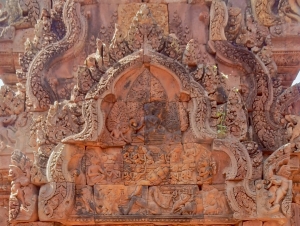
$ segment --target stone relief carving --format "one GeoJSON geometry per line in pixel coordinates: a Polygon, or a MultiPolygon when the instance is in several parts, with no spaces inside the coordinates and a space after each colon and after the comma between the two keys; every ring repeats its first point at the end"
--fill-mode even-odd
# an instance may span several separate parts
{"type": "MultiPolygon", "coordinates": [[[[18,84],[14,86],[3,86],[0,90],[0,156],[11,156],[8,178],[12,181],[8,188],[0,176],[0,193],[10,189],[10,195],[0,196],[0,216],[7,215],[11,224],[20,225],[72,225],[125,224],[156,225],[160,224],[177,225],[233,225],[257,222],[261,225],[296,223],[299,200],[299,118],[298,114],[299,84],[288,89],[282,66],[300,67],[297,62],[280,64],[278,45],[280,35],[274,35],[276,27],[296,26],[298,13],[297,1],[274,1],[254,0],[243,8],[218,0],[193,3],[194,10],[200,15],[186,15],[199,18],[209,30],[208,43],[198,42],[199,37],[192,37],[194,27],[184,27],[178,14],[180,7],[189,3],[168,3],[178,7],[169,19],[169,5],[153,3],[110,4],[112,14],[107,16],[101,7],[102,1],[53,1],[51,9],[38,10],[37,2],[16,1],[8,0],[15,12],[10,15],[8,6],[0,12],[0,25],[5,24],[12,34],[18,27],[11,24],[27,20],[35,27],[34,39],[26,39],[24,53],[20,54],[20,67],[17,72],[18,84]],[[58,63],[75,72],[76,76],[67,81],[58,79],[57,75],[51,74],[58,63]],[[106,27],[94,20],[90,8],[98,5],[100,16],[110,21],[106,27]],[[78,65],[70,67],[69,60],[76,57],[85,49],[81,54],[85,59],[78,65]],[[9,205],[9,212],[4,208],[9,205]]],[[[0,158],[0,165],[7,162],[5,158],[0,158]]]]}
{"type": "Polygon", "coordinates": [[[234,41],[237,37],[241,30],[242,14],[241,9],[237,7],[229,7],[228,10],[228,21],[227,26],[225,30],[225,33],[227,40],[232,41],[234,41]]]}
{"type": "Polygon", "coordinates": [[[191,36],[190,32],[190,28],[187,26],[184,27],[182,24],[182,21],[179,16],[177,11],[175,11],[171,22],[170,25],[170,33],[174,33],[179,39],[179,43],[182,45],[186,45],[190,40],[191,36]]]}
{"type": "Polygon", "coordinates": [[[39,204],[39,219],[43,221],[51,221],[51,219],[63,220],[66,219],[67,215],[72,209],[74,202],[75,188],[74,184],[65,182],[60,183],[52,182],[44,185],[40,188],[40,192],[38,206],[39,204]]]}
{"type": "MultiPolygon", "coordinates": [[[[56,86],[55,80],[51,81],[46,81],[47,86],[53,89],[46,89],[44,85],[45,81],[43,81],[44,77],[40,75],[40,71],[36,68],[43,68],[44,70],[48,67],[53,64],[52,58],[54,58],[60,53],[66,52],[64,57],[67,59],[73,56],[73,51],[81,49],[83,46],[83,41],[86,35],[85,18],[81,15],[79,2],[75,4],[73,1],[68,1],[68,6],[64,7],[65,11],[64,16],[65,16],[64,20],[66,25],[66,35],[61,40],[57,41],[52,36],[51,20],[48,12],[44,11],[42,15],[42,20],[37,24],[36,31],[36,37],[34,41],[40,42],[40,35],[44,36],[44,40],[48,40],[39,52],[37,57],[35,57],[31,63],[27,73],[28,77],[26,85],[28,98],[28,106],[32,106],[35,111],[39,111],[48,109],[50,104],[59,99],[53,91],[54,86],[56,86]],[[44,25],[41,29],[40,23],[44,25]]],[[[54,9],[59,11],[59,6],[54,9]]]]}
{"type": "Polygon", "coordinates": [[[225,28],[227,24],[228,20],[228,13],[227,8],[225,2],[221,1],[212,1],[212,3],[210,13],[210,40],[216,41],[217,40],[227,40],[225,34],[225,28]]]}
{"type": "Polygon", "coordinates": [[[9,218],[10,222],[27,221],[37,221],[38,219],[37,209],[38,199],[38,190],[36,186],[31,183],[30,172],[32,165],[31,160],[23,153],[17,150],[12,153],[11,159],[11,163],[8,177],[10,178],[11,182],[11,191],[9,201],[9,218]]]}
{"type": "Polygon", "coordinates": [[[289,1],[284,0],[279,2],[278,5],[275,1],[253,0],[250,2],[252,3],[252,7],[260,23],[261,23],[265,26],[275,26],[275,25],[287,22],[288,23],[295,22],[299,22],[299,2],[295,0],[289,1]]]}
{"type": "Polygon", "coordinates": [[[291,204],[290,200],[292,200],[292,182],[289,178],[291,173],[291,165],[290,163],[293,152],[291,144],[287,144],[276,151],[264,162],[264,167],[263,171],[264,175],[264,181],[257,181],[256,187],[257,189],[257,198],[262,197],[264,194],[268,194],[267,198],[261,199],[258,205],[261,208],[257,215],[270,215],[274,214],[276,218],[278,215],[283,214],[286,216],[290,216],[291,212],[291,204]],[[276,155],[276,161],[274,158],[276,155]]]}
{"type": "Polygon", "coordinates": [[[38,1],[34,0],[35,1],[28,1],[10,0],[6,0],[2,8],[0,12],[0,40],[3,41],[13,40],[15,38],[16,30],[33,27],[36,23],[39,17],[41,11],[41,7],[38,1]]]}

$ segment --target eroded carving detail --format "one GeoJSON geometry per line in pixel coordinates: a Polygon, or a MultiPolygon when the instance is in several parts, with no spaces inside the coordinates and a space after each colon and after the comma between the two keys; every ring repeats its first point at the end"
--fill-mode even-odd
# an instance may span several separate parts
{"type": "Polygon", "coordinates": [[[37,211],[38,197],[38,190],[36,186],[31,183],[30,176],[30,172],[32,165],[31,160],[23,153],[17,150],[12,153],[11,160],[12,165],[10,165],[9,177],[11,181],[11,192],[9,200],[9,219],[11,222],[26,221],[37,221],[38,219],[37,211]]]}
{"type": "MultiPolygon", "coordinates": [[[[230,2],[216,0],[190,4],[182,3],[154,4],[150,3],[108,4],[98,1],[58,1],[53,1],[52,10],[42,10],[40,18],[37,22],[33,40],[25,38],[25,51],[20,57],[20,67],[18,71],[18,86],[2,86],[0,101],[0,168],[8,162],[6,158],[13,150],[22,149],[13,153],[10,168],[11,187],[6,185],[0,173],[0,218],[9,212],[11,224],[20,225],[63,225],[134,224],[148,225],[161,224],[175,225],[188,224],[232,225],[257,223],[266,225],[286,223],[286,219],[295,218],[299,201],[299,118],[298,113],[299,85],[286,88],[293,76],[284,74],[292,66],[295,71],[298,66],[296,57],[284,59],[285,49],[297,41],[297,17],[288,21],[297,10],[293,1],[268,2],[264,0],[252,1],[252,12],[242,1],[233,8],[230,2]],[[176,7],[186,7],[186,18],[197,16],[211,33],[207,43],[194,32],[195,26],[183,27],[176,7]],[[106,19],[105,6],[111,11],[109,27],[105,28],[96,22],[96,18],[106,19]],[[53,73],[57,64],[62,72],[70,81],[59,80],[53,73]],[[90,37],[85,52],[76,57],[84,47],[86,37],[90,37]],[[98,6],[100,15],[93,15],[89,9],[98,6]],[[4,206],[9,204],[10,210],[5,212],[4,206]],[[285,34],[294,35],[291,44],[289,36],[285,34]],[[174,16],[168,21],[168,13],[174,16]],[[99,27],[98,38],[94,35],[99,27]],[[286,41],[282,44],[282,36],[286,41]]],[[[1,10],[0,19],[8,14],[1,10]]]]}

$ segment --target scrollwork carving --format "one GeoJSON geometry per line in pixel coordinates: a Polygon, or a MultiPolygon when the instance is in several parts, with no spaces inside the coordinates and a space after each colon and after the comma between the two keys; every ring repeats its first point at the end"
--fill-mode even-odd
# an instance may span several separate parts
{"type": "Polygon", "coordinates": [[[212,3],[210,11],[210,40],[214,41],[219,40],[227,40],[225,34],[225,28],[227,24],[228,20],[228,13],[227,8],[225,2],[221,1],[213,0],[212,3]]]}
{"type": "Polygon", "coordinates": [[[62,182],[62,183],[51,182],[45,185],[40,188],[39,201],[39,219],[45,221],[59,221],[67,219],[68,216],[72,210],[73,204],[74,204],[75,186],[73,183],[62,182]]]}
{"type": "MultiPolygon", "coordinates": [[[[86,35],[85,20],[79,11],[80,11],[79,4],[72,1],[65,2],[64,11],[64,19],[67,28],[67,32],[63,39],[50,45],[46,45],[37,55],[34,59],[28,71],[28,78],[26,88],[28,89],[26,90],[29,100],[28,105],[31,106],[33,111],[40,111],[47,110],[50,104],[54,102],[57,99],[51,89],[50,90],[44,87],[42,80],[44,79],[44,75],[46,68],[53,64],[53,58],[57,57],[59,53],[66,52],[65,59],[66,59],[72,55],[73,56],[72,48],[76,49],[80,49],[83,45],[83,40],[86,35]]],[[[45,20],[48,27],[50,26],[46,12],[45,11],[43,18],[47,18],[45,20]]],[[[56,61],[59,59],[55,59],[56,61]]]]}

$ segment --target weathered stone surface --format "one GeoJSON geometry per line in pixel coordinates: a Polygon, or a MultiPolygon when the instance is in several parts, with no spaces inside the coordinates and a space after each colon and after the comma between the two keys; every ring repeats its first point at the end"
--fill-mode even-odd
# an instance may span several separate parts
{"type": "Polygon", "coordinates": [[[180,44],[185,45],[187,44],[189,40],[193,38],[197,40],[201,44],[206,44],[208,39],[209,9],[205,4],[194,4],[175,3],[173,4],[169,4],[168,7],[169,15],[170,33],[175,33],[179,40],[180,40],[180,44]]]}
{"type": "Polygon", "coordinates": [[[188,1],[184,0],[147,0],[148,3],[163,3],[167,4],[172,3],[176,3],[180,2],[185,3],[188,1]]]}
{"type": "MultiPolygon", "coordinates": [[[[121,30],[120,33],[124,35],[122,36],[126,36],[127,32],[128,31],[134,17],[141,6],[143,4],[136,4],[132,3],[134,4],[123,4],[119,5],[118,10],[118,24],[121,30]]],[[[154,19],[158,24],[164,32],[164,34],[168,34],[169,32],[168,15],[167,6],[163,4],[149,4],[148,6],[152,13],[152,15],[154,19]]],[[[156,2],[154,3],[158,3],[160,2],[156,2]]]]}
{"type": "Polygon", "coordinates": [[[39,226],[96,225],[228,225],[261,226],[298,225],[300,198],[300,122],[299,109],[300,85],[290,86],[299,69],[299,3],[295,0],[277,2],[264,0],[243,1],[193,0],[102,1],[98,0],[36,1],[0,0],[2,6],[0,10],[0,76],[6,85],[0,88],[0,225],[39,226]]]}
{"type": "Polygon", "coordinates": [[[263,224],[263,222],[261,221],[245,221],[247,222],[243,222],[243,226],[262,226],[263,224]]]}

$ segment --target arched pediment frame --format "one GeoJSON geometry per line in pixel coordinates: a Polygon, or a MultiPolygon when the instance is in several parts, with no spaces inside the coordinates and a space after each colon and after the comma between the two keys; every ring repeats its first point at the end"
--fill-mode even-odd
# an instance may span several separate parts
{"type": "Polygon", "coordinates": [[[83,112],[86,123],[84,129],[78,134],[66,138],[61,142],[66,143],[78,143],[96,146],[100,145],[98,138],[103,130],[107,115],[102,111],[100,106],[105,98],[110,95],[114,95],[114,85],[125,75],[129,73],[135,73],[143,68],[147,68],[154,67],[159,69],[172,76],[178,85],[179,89],[179,98],[186,99],[190,99],[189,115],[190,125],[195,137],[199,139],[205,139],[210,138],[211,141],[217,135],[209,126],[208,120],[210,113],[210,103],[204,88],[191,77],[185,67],[181,64],[173,59],[151,50],[146,51],[140,50],[123,58],[107,70],[105,74],[101,78],[98,84],[94,85],[87,94],[83,106],[83,112]]]}

